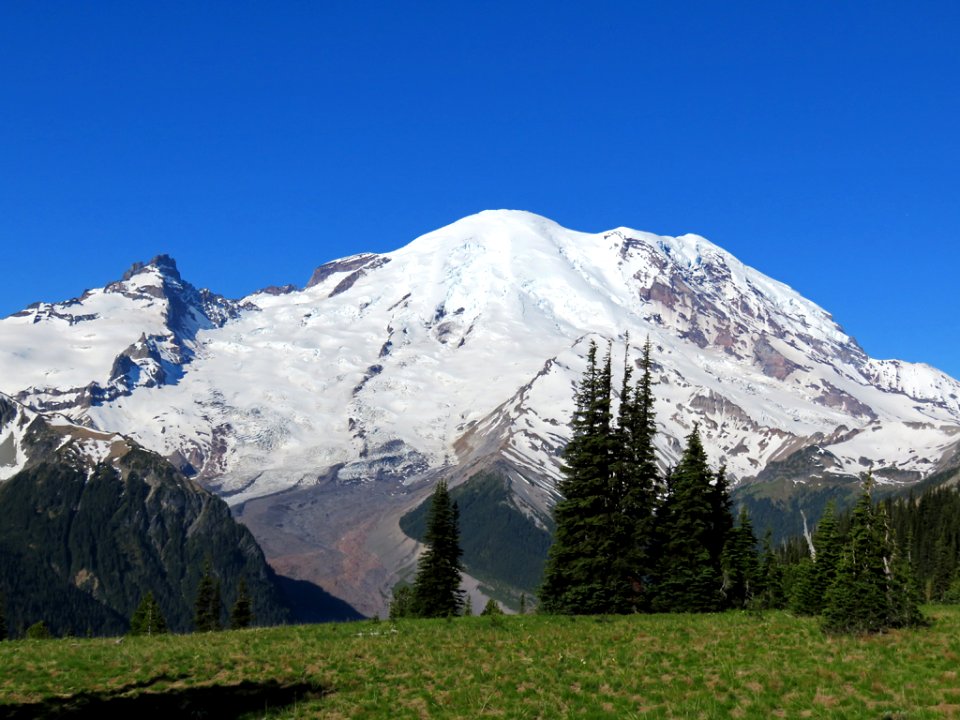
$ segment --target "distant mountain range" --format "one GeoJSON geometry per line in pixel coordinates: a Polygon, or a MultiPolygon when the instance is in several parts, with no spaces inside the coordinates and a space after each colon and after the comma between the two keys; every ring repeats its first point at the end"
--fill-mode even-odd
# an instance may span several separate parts
{"type": "MultiPolygon", "coordinates": [[[[812,512],[835,489],[849,487],[866,468],[889,487],[909,485],[960,467],[960,382],[929,366],[870,358],[827,312],[699,236],[663,237],[624,228],[594,235],[567,230],[545,218],[519,211],[488,211],[461,220],[389,253],[355,255],[317,267],[304,288],[272,287],[236,301],[190,285],[167,255],[132,267],[119,281],[62,303],[39,303],[0,321],[0,390],[36,411],[55,411],[92,431],[121,433],[165,457],[184,473],[225,498],[256,536],[273,565],[285,574],[317,582],[367,613],[382,612],[391,587],[410,565],[419,546],[400,530],[399,518],[418,505],[440,474],[456,485],[475,475],[500,477],[508,491],[483,511],[523,516],[531,529],[546,532],[572,406],[572,395],[589,341],[612,345],[616,366],[636,361],[639,346],[649,337],[656,366],[658,446],[665,468],[677,459],[683,437],[698,422],[712,461],[725,464],[741,498],[772,521],[795,530],[805,492],[812,512]]],[[[485,587],[517,591],[521,584],[468,557],[468,567],[485,587]]],[[[24,463],[7,428],[0,438],[0,478],[11,477],[24,463]]]]}

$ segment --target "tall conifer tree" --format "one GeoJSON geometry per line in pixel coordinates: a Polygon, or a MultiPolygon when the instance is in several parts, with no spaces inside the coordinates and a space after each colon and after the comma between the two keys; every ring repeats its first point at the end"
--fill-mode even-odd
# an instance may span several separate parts
{"type": "Polygon", "coordinates": [[[245,579],[241,576],[238,586],[236,599],[231,609],[230,618],[230,625],[231,629],[242,629],[250,626],[254,618],[252,610],[252,601],[250,597],[245,579]]]}
{"type": "Polygon", "coordinates": [[[554,508],[556,531],[546,564],[544,582],[540,591],[540,606],[546,612],[566,614],[588,614],[616,612],[612,606],[619,594],[614,559],[619,552],[616,516],[618,510],[613,473],[616,442],[612,428],[611,405],[611,361],[609,350],[602,366],[598,366],[596,342],[591,341],[587,356],[587,367],[575,393],[575,408],[571,423],[572,436],[564,451],[563,477],[557,487],[562,496],[554,508]]]}
{"type": "Polygon", "coordinates": [[[649,605],[649,586],[652,569],[653,523],[657,489],[660,482],[653,441],[656,433],[650,342],[648,338],[644,346],[640,366],[642,373],[634,389],[630,385],[632,370],[629,361],[629,339],[628,335],[617,427],[613,491],[620,505],[616,514],[619,552],[615,558],[617,584],[613,607],[617,612],[629,612],[647,609],[649,605]]]}
{"type": "Polygon", "coordinates": [[[740,609],[748,607],[758,594],[760,581],[760,570],[756,548],[756,541],[749,515],[745,507],[741,507],[737,526],[729,532],[721,560],[723,575],[723,583],[722,587],[725,604],[729,607],[740,609]]]}
{"type": "Polygon", "coordinates": [[[411,603],[412,615],[420,617],[442,617],[458,615],[463,607],[464,595],[460,588],[462,567],[461,560],[462,552],[459,542],[459,512],[456,504],[451,502],[446,481],[441,479],[436,485],[427,519],[427,526],[424,540],[427,548],[420,559],[413,587],[411,603]]]}
{"type": "Polygon", "coordinates": [[[217,631],[221,629],[221,622],[220,618],[222,610],[221,591],[219,580],[214,581],[211,561],[208,557],[205,562],[203,575],[198,586],[195,607],[194,625],[197,632],[217,631]]]}
{"type": "Polygon", "coordinates": [[[667,495],[658,512],[658,565],[654,603],[654,610],[669,612],[707,612],[722,608],[720,556],[730,522],[717,515],[722,508],[729,508],[729,499],[724,497],[725,483],[715,488],[717,477],[711,470],[695,423],[679,463],[668,478],[667,495]]]}
{"type": "Polygon", "coordinates": [[[772,531],[768,528],[764,538],[763,550],[760,561],[760,589],[761,598],[760,607],[767,609],[779,609],[785,607],[783,571],[778,557],[773,548],[772,531]]]}
{"type": "Polygon", "coordinates": [[[868,633],[923,623],[906,559],[901,557],[890,530],[886,509],[872,505],[871,493],[873,481],[869,474],[864,480],[862,493],[853,511],[848,539],[841,553],[834,580],[826,594],[821,625],[825,631],[833,633],[868,633]]]}
{"type": "Polygon", "coordinates": [[[834,581],[841,553],[841,542],[838,532],[834,502],[830,501],[826,506],[812,539],[814,555],[810,563],[803,564],[794,593],[793,609],[796,613],[804,615],[819,615],[822,611],[827,590],[834,581]]]}

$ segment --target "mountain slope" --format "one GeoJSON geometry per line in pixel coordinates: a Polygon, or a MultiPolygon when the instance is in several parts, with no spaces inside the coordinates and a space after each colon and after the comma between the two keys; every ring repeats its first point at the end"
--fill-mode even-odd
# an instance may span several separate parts
{"type": "Polygon", "coordinates": [[[23,459],[23,467],[0,483],[0,594],[5,598],[6,614],[15,633],[42,619],[58,634],[114,634],[124,631],[133,611],[148,591],[153,593],[173,631],[191,630],[194,597],[206,558],[221,585],[227,609],[235,598],[240,577],[246,580],[258,622],[273,625],[288,618],[275,579],[251,533],[233,520],[225,503],[187,479],[162,458],[121,437],[91,430],[33,413],[0,394],[0,432],[15,430],[17,455],[23,459]]]}
{"type": "Polygon", "coordinates": [[[870,466],[883,482],[911,483],[960,461],[960,383],[929,366],[871,359],[824,310],[699,236],[663,237],[624,228],[596,234],[574,232],[528,212],[492,211],[462,219],[390,253],[357,255],[318,267],[303,290],[271,289],[236,302],[217,299],[219,314],[205,309],[204,294],[173,275],[170,260],[141,266],[118,285],[124,292],[94,291],[72,302],[41,306],[0,321],[0,389],[35,407],[54,406],[92,428],[123,431],[223,495],[265,544],[269,556],[304,569],[369,612],[413,549],[394,531],[396,519],[427,492],[420,482],[445,473],[455,482],[493,467],[510,481],[518,505],[535,526],[543,526],[552,501],[576,383],[588,341],[612,342],[619,366],[627,331],[636,345],[650,338],[656,363],[658,442],[664,466],[675,462],[682,439],[698,421],[713,462],[726,464],[736,482],[842,482],[870,466]],[[312,551],[325,558],[330,570],[306,558],[312,551]],[[371,528],[361,538],[350,535],[358,524],[371,528]],[[175,312],[176,296],[188,310],[175,312]],[[373,480],[384,490],[363,489],[373,480]]]}

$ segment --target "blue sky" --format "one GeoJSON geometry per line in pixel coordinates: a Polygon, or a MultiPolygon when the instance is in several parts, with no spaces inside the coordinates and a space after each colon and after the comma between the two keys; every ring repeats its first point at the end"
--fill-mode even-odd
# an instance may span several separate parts
{"type": "Polygon", "coordinates": [[[952,2],[489,2],[8,2],[0,4],[0,238],[4,271],[0,291],[0,316],[35,300],[62,300],[118,277],[131,262],[171,253],[189,281],[235,298],[269,284],[304,283],[317,264],[354,252],[394,250],[420,234],[485,208],[516,208],[537,212],[577,230],[598,231],[623,225],[665,234],[699,233],[823,306],[873,355],[928,362],[960,378],[956,283],[960,240],[960,3],[952,2]]]}

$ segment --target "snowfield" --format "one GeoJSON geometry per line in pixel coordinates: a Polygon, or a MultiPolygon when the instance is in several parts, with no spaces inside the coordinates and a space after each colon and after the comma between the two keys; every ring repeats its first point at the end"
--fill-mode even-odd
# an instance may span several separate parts
{"type": "MultiPolygon", "coordinates": [[[[520,211],[489,211],[468,217],[383,255],[358,255],[319,267],[310,287],[284,294],[258,293],[234,303],[197,292],[166,261],[132,269],[125,280],[66,303],[42,304],[0,321],[0,390],[37,409],[55,409],[92,428],[122,433],[172,459],[236,503],[308,484],[331,474],[348,483],[390,478],[410,481],[441,469],[502,460],[548,504],[559,474],[559,453],[567,439],[573,392],[590,339],[612,350],[618,375],[629,333],[631,363],[648,337],[656,364],[658,440],[665,466],[676,460],[682,439],[698,421],[711,459],[738,481],[756,476],[770,461],[815,443],[835,458],[828,472],[855,474],[868,468],[918,480],[939,467],[960,442],[960,383],[929,366],[869,358],[824,310],[699,236],[663,237],[621,227],[598,235],[571,231],[541,217],[520,211]]],[[[18,459],[0,451],[0,478],[11,475],[18,459]]],[[[7,427],[0,448],[18,444],[7,427]]]]}

